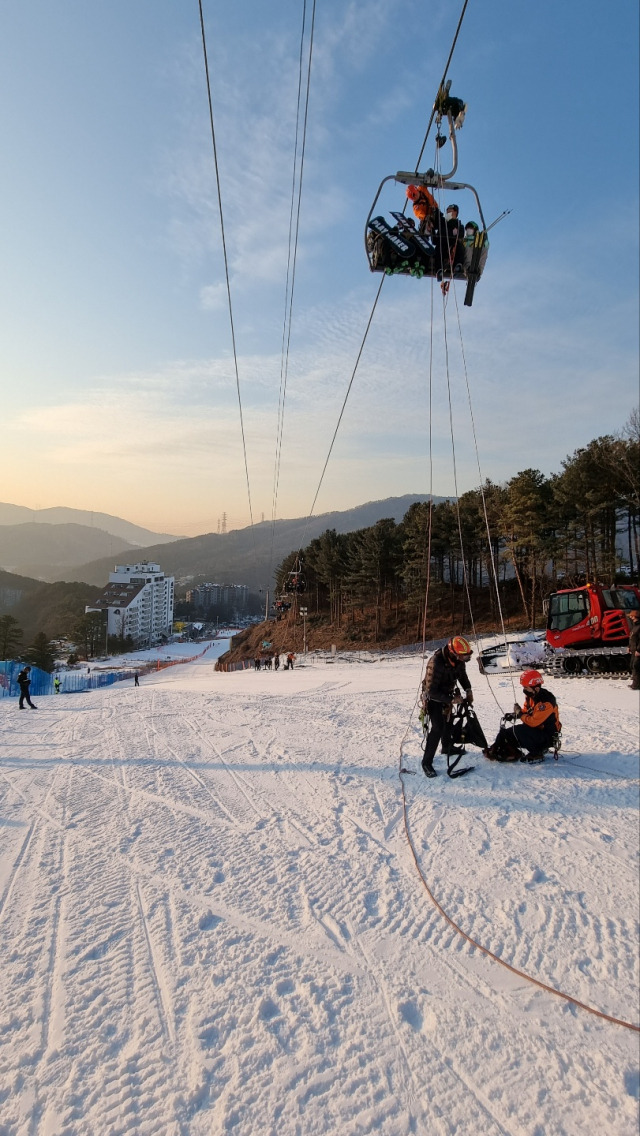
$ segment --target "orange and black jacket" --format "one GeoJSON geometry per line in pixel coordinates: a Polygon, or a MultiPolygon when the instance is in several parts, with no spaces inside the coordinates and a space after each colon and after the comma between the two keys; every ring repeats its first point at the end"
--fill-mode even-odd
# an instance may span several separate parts
{"type": "Polygon", "coordinates": [[[552,693],[541,687],[533,695],[527,694],[524,705],[520,712],[519,717],[521,722],[533,728],[538,728],[549,734],[561,731],[561,724],[556,699],[552,693]]]}

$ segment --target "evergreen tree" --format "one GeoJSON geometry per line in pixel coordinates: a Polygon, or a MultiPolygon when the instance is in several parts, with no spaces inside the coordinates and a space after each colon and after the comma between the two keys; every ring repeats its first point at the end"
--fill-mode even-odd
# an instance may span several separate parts
{"type": "Polygon", "coordinates": [[[0,616],[0,660],[7,660],[13,658],[16,650],[23,638],[23,632],[19,625],[17,620],[11,615],[0,616]]]}
{"type": "Polygon", "coordinates": [[[519,473],[508,482],[502,517],[502,524],[505,531],[506,546],[512,562],[520,591],[524,613],[531,628],[536,624],[538,586],[543,576],[545,567],[553,550],[553,540],[554,534],[551,484],[539,470],[528,469],[519,473]]]}
{"type": "Polygon", "coordinates": [[[304,551],[305,572],[307,568],[314,572],[318,582],[324,586],[328,597],[330,620],[339,624],[342,600],[342,589],[346,571],[348,540],[351,535],[337,534],[335,530],[327,530],[304,551]]]}
{"type": "Polygon", "coordinates": [[[101,612],[88,612],[76,621],[73,629],[72,636],[78,647],[85,658],[92,658],[97,652],[101,652],[105,643],[105,622],[101,612]]]}
{"type": "Polygon", "coordinates": [[[614,582],[617,564],[616,538],[618,518],[623,508],[624,492],[622,469],[624,442],[608,434],[590,442],[588,446],[579,449],[562,463],[563,471],[554,481],[553,491],[565,523],[565,548],[568,540],[573,546],[574,571],[593,579],[603,578],[610,583],[614,582]]]}
{"type": "Polygon", "coordinates": [[[46,672],[51,673],[55,666],[55,657],[52,645],[45,632],[39,632],[25,653],[25,660],[30,664],[46,672]]]}

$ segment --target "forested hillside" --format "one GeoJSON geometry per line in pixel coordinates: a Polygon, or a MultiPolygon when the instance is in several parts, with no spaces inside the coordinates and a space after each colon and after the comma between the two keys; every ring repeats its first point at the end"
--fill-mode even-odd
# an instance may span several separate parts
{"type": "Polygon", "coordinates": [[[623,435],[600,437],[562,462],[562,472],[547,478],[536,469],[524,469],[503,486],[490,482],[461,496],[458,502],[415,503],[399,524],[388,518],[348,535],[329,530],[283,560],[277,572],[278,594],[294,593],[292,581],[301,574],[305,593],[294,597],[313,614],[321,613],[336,627],[360,622],[365,611],[370,611],[371,640],[378,641],[382,630],[404,625],[409,636],[421,627],[428,581],[430,612],[462,616],[470,608],[498,619],[498,592],[513,613],[514,603],[525,626],[533,626],[541,619],[543,599],[561,580],[566,587],[589,578],[611,583],[620,574],[636,578],[640,561],[640,448],[636,415],[623,435]],[[497,567],[499,590],[492,565],[497,567]]]}

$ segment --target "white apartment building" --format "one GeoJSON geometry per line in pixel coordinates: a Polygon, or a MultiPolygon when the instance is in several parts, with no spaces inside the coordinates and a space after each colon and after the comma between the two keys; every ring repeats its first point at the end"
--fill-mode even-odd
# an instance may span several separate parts
{"type": "Polygon", "coordinates": [[[109,574],[109,583],[99,598],[85,611],[107,611],[107,635],[125,637],[130,636],[137,645],[157,643],[163,636],[169,635],[172,628],[174,604],[174,577],[165,576],[159,565],[144,561],[133,565],[115,565],[114,571],[109,574]]]}

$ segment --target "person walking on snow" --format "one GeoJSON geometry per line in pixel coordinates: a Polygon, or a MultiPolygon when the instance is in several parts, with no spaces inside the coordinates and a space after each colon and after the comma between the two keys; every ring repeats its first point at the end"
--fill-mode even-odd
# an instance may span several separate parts
{"type": "Polygon", "coordinates": [[[445,646],[435,651],[428,662],[422,685],[425,716],[429,722],[422,767],[425,776],[432,778],[437,776],[433,763],[437,748],[446,732],[453,705],[462,701],[473,702],[473,695],[465,664],[469,661],[473,652],[468,640],[461,636],[453,636],[445,646]],[[464,697],[456,692],[459,685],[464,692],[464,697]]]}
{"type": "Polygon", "coordinates": [[[60,694],[61,682],[58,676],[56,676],[54,680],[54,690],[56,694],[60,694]]]}
{"type": "Polygon", "coordinates": [[[19,709],[23,709],[25,700],[30,708],[38,708],[31,702],[30,695],[30,689],[31,681],[30,677],[31,667],[26,665],[18,674],[17,679],[20,689],[19,709]]]}
{"type": "Polygon", "coordinates": [[[134,674],[134,686],[137,687],[139,686],[139,673],[136,671],[134,674]]]}
{"type": "Polygon", "coordinates": [[[629,619],[633,622],[629,639],[630,667],[631,681],[630,688],[633,690],[640,690],[640,611],[636,609],[632,609],[629,613],[629,619]]]}

